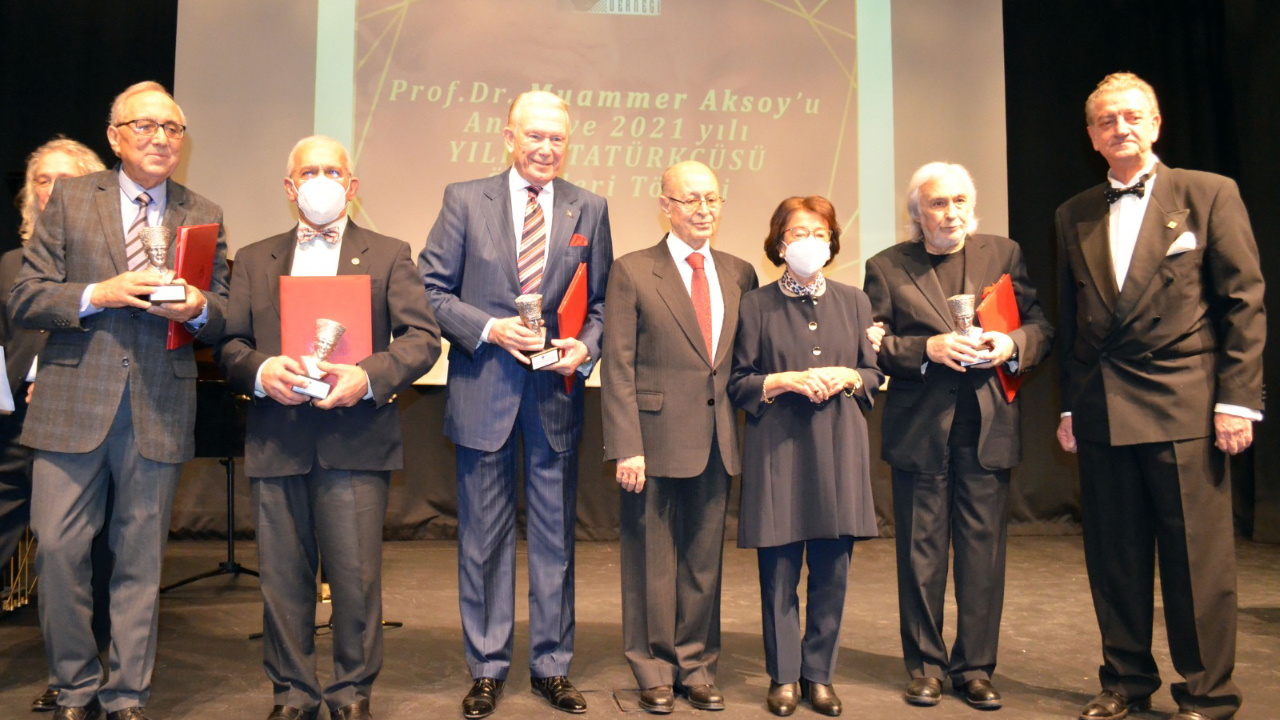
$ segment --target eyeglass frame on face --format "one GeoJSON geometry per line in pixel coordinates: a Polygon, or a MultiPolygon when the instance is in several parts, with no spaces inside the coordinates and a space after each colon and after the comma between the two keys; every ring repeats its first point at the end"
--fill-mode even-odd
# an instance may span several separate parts
{"type": "Polygon", "coordinates": [[[664,195],[663,198],[680,206],[686,212],[696,213],[700,211],[702,206],[705,205],[708,212],[713,213],[717,212],[727,200],[722,197],[698,198],[683,200],[664,195]]]}
{"type": "Polygon", "coordinates": [[[821,228],[814,230],[800,226],[795,226],[782,231],[782,242],[785,246],[790,244],[786,236],[790,236],[792,242],[806,239],[810,237],[814,237],[830,245],[832,234],[829,229],[821,228]],[[797,231],[803,231],[803,235],[797,234],[797,231]]]}
{"type": "Polygon", "coordinates": [[[117,123],[113,126],[117,128],[128,124],[138,136],[152,137],[162,129],[166,137],[171,140],[182,139],[187,131],[187,126],[174,122],[161,123],[147,118],[138,118],[133,120],[117,123]],[[143,127],[150,127],[150,131],[144,130],[143,127]]]}

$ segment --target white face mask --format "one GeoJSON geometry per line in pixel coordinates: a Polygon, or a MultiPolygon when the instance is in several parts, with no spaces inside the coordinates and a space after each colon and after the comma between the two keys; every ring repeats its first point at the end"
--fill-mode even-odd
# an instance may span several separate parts
{"type": "Polygon", "coordinates": [[[816,274],[827,262],[830,258],[830,249],[829,244],[812,236],[792,243],[786,248],[784,258],[793,276],[807,278],[816,274]]]}
{"type": "Polygon", "coordinates": [[[299,210],[309,222],[318,227],[326,225],[339,218],[346,208],[347,202],[346,196],[347,188],[337,181],[327,177],[316,177],[296,187],[298,196],[297,202],[299,210]]]}

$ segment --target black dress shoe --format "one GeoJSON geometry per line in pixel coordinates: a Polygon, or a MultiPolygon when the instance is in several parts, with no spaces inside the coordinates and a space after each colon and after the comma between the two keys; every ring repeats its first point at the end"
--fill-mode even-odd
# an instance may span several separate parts
{"type": "Polygon", "coordinates": [[[941,701],[942,683],[940,679],[932,677],[916,677],[911,680],[904,694],[905,700],[912,705],[921,706],[935,706],[941,701]]]}
{"type": "Polygon", "coordinates": [[[566,676],[555,676],[544,678],[530,678],[531,690],[536,694],[540,694],[555,708],[562,711],[575,714],[585,713],[587,709],[585,699],[566,676]]]}
{"type": "Polygon", "coordinates": [[[792,715],[795,711],[800,699],[800,689],[798,683],[791,683],[781,684],[771,681],[767,697],[767,707],[775,715],[784,717],[792,715]]]}
{"type": "Polygon", "coordinates": [[[116,711],[112,711],[107,714],[107,720],[152,720],[146,712],[144,707],[136,706],[116,711]]]}
{"type": "Polygon", "coordinates": [[[1151,703],[1150,697],[1138,699],[1131,699],[1122,694],[1107,690],[1103,690],[1087,704],[1079,716],[1080,720],[1122,720],[1131,712],[1142,712],[1150,709],[1151,703]]]}
{"type": "Polygon", "coordinates": [[[492,678],[479,678],[474,681],[472,686],[462,703],[463,716],[471,720],[487,717],[494,712],[501,697],[505,681],[492,678]]]}
{"type": "Polygon", "coordinates": [[[800,682],[801,693],[804,700],[808,701],[815,711],[821,714],[834,717],[839,716],[842,712],[842,704],[832,685],[812,682],[802,678],[800,682]]]}
{"type": "Polygon", "coordinates": [[[724,696],[714,684],[704,684],[689,686],[680,685],[676,686],[676,693],[686,698],[691,705],[699,710],[718,711],[725,709],[724,696]]]}
{"type": "Polygon", "coordinates": [[[318,710],[307,711],[294,707],[282,705],[275,705],[268,716],[267,720],[316,720],[318,714],[318,710]]]}
{"type": "Polygon", "coordinates": [[[369,699],[363,699],[362,700],[340,708],[335,712],[331,712],[331,720],[372,720],[372,715],[369,706],[369,699]]]}
{"type": "Polygon", "coordinates": [[[1196,711],[1186,710],[1180,710],[1178,713],[1172,716],[1171,720],[1209,720],[1208,717],[1196,711]]]}
{"type": "Polygon", "coordinates": [[[52,686],[46,688],[43,692],[32,701],[30,709],[34,712],[51,712],[57,709],[57,699],[60,691],[52,686]]]}
{"type": "Polygon", "coordinates": [[[643,689],[640,694],[639,703],[640,707],[647,712],[655,714],[670,714],[674,708],[674,693],[671,685],[662,685],[651,688],[643,689]]]}
{"type": "Polygon", "coordinates": [[[95,720],[100,716],[101,710],[100,705],[96,699],[85,706],[72,707],[66,706],[58,706],[55,710],[53,716],[53,720],[95,720]]]}
{"type": "Polygon", "coordinates": [[[994,710],[1002,707],[1002,700],[1001,696],[988,679],[973,679],[954,689],[972,707],[985,710],[994,710]]]}

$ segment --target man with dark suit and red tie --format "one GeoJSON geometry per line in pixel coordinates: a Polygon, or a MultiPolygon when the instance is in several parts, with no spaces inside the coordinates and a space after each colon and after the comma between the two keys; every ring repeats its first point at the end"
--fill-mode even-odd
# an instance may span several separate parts
{"type": "Polygon", "coordinates": [[[602,393],[606,459],[616,459],[616,478],[622,489],[620,521],[624,652],[641,689],[640,706],[650,713],[671,713],[677,691],[699,710],[723,710],[725,697],[715,685],[720,648],[720,588],[725,519],[731,476],[740,472],[736,417],[727,392],[741,296],[759,285],[754,268],[748,262],[711,248],[723,205],[718,179],[711,169],[695,160],[675,164],[663,174],[659,209],[670,221],[671,231],[655,246],[619,258],[608,291],[602,393]]]}
{"type": "Polygon", "coordinates": [[[1151,151],[1162,124],[1154,89],[1132,73],[1107,75],[1085,102],[1087,130],[1093,146],[1109,163],[1108,181],[1068,200],[1057,210],[1062,418],[1056,435],[1065,451],[1078,452],[1086,564],[1102,638],[1101,692],[1083,708],[1081,720],[1119,720],[1133,710],[1146,710],[1161,682],[1152,652],[1154,572],[1157,550],[1171,659],[1184,680],[1170,687],[1180,710],[1174,720],[1222,720],[1234,716],[1242,700],[1233,680],[1237,602],[1231,490],[1225,479],[1226,455],[1240,453],[1252,443],[1252,423],[1262,419],[1262,353],[1265,339],[1264,284],[1250,223],[1234,181],[1219,175],[1165,167],[1151,151]]]}
{"type": "Polygon", "coordinates": [[[606,199],[557,178],[569,143],[569,115],[566,103],[553,93],[534,91],[521,94],[513,103],[502,135],[513,166],[497,176],[449,185],[418,263],[426,292],[450,346],[445,432],[457,445],[459,591],[466,659],[474,683],[462,703],[465,718],[483,718],[496,710],[510,666],[514,631],[516,462],[523,460],[527,514],[531,686],[556,708],[571,713],[586,712],[586,702],[568,679],[574,636],[574,544],[578,450],[582,427],[584,382],[600,352],[606,282],[613,254],[606,199]],[[545,335],[560,357],[545,369],[532,370],[528,354],[543,348],[543,333],[528,329],[516,313],[517,296],[541,294],[545,335]],[[579,266],[585,269],[586,319],[576,337],[562,337],[556,313],[579,266]]]}
{"type": "Polygon", "coordinates": [[[21,441],[36,450],[33,468],[32,525],[38,538],[37,569],[40,579],[40,613],[53,689],[59,690],[54,720],[85,720],[107,710],[109,720],[145,720],[155,653],[159,583],[171,509],[182,463],[193,457],[197,370],[191,345],[166,350],[169,321],[185,322],[201,341],[214,342],[222,335],[228,276],[223,235],[219,230],[209,292],[186,286],[183,301],[155,306],[147,299],[163,276],[148,270],[140,236],[142,227],[162,224],[176,233],[178,226],[222,222],[221,208],[169,179],[179,162],[187,125],[181,109],[159,83],[145,82],[128,87],[113,102],[106,137],[121,162],[116,169],[59,181],[24,251],[24,262],[10,297],[11,312],[18,325],[49,331],[21,441]],[[110,576],[110,673],[103,672],[91,624],[90,549],[94,535],[105,527],[115,562],[110,576]],[[108,486],[115,500],[107,513],[108,486]]]}
{"type": "Polygon", "coordinates": [[[381,550],[391,471],[403,468],[402,440],[396,394],[426,372],[439,356],[439,331],[416,274],[408,243],[358,227],[346,214],[359,186],[345,148],[335,139],[313,135],[298,142],[289,155],[285,194],[299,206],[297,227],[243,248],[236,257],[224,339],[216,351],[220,365],[234,390],[254,397],[248,413],[245,458],[254,498],[261,587],[263,602],[264,667],[274,689],[274,705],[267,720],[315,720],[323,703],[334,720],[371,720],[370,698],[382,661],[381,550]],[[327,397],[315,399],[294,389],[306,384],[306,369],[299,358],[283,354],[281,278],[350,276],[369,275],[372,354],[352,364],[319,361],[319,369],[337,380],[327,397]],[[314,639],[316,576],[321,559],[331,591],[332,673],[323,684],[318,680],[314,639]]]}

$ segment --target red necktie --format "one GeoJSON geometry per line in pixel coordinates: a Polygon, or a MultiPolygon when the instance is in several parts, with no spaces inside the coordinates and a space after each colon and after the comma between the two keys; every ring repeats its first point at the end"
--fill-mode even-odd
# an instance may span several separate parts
{"type": "Polygon", "coordinates": [[[541,188],[534,186],[527,186],[528,197],[522,234],[518,250],[517,265],[521,294],[535,293],[539,288],[545,262],[546,230],[543,213],[537,199],[541,188]]]}
{"type": "Polygon", "coordinates": [[[691,297],[697,319],[708,353],[709,358],[712,353],[712,327],[710,294],[708,282],[704,267],[705,257],[700,253],[694,252],[687,257],[687,261],[693,270],[691,281],[691,297]]]}

